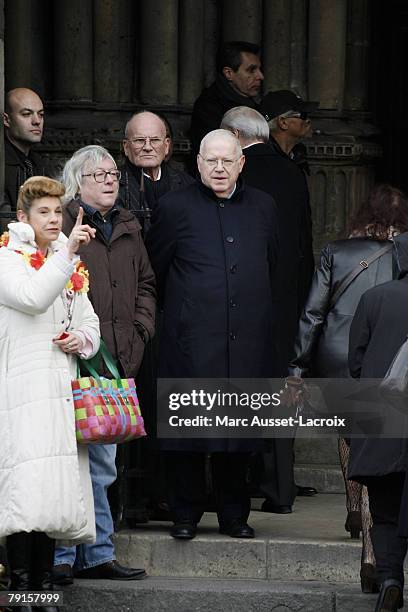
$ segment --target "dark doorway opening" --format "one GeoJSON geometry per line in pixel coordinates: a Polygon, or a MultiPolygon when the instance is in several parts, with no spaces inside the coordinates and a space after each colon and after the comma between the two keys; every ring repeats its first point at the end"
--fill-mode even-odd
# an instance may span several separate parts
{"type": "Polygon", "coordinates": [[[381,143],[383,147],[384,156],[377,172],[377,180],[387,181],[408,193],[408,57],[408,0],[376,0],[372,4],[372,34],[371,47],[372,51],[371,74],[371,104],[374,114],[374,123],[382,130],[381,143]]]}

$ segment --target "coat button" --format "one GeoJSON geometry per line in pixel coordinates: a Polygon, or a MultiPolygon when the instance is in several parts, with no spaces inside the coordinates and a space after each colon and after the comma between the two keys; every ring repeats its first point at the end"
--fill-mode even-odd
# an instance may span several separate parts
{"type": "Polygon", "coordinates": [[[235,265],[231,265],[230,267],[230,271],[232,274],[236,273],[237,269],[237,265],[233,264],[235,265]]]}
{"type": "Polygon", "coordinates": [[[118,323],[119,320],[118,317],[115,316],[113,319],[114,324],[115,323],[118,323]]]}
{"type": "Polygon", "coordinates": [[[233,332],[230,333],[230,338],[231,340],[235,340],[236,338],[236,334],[233,332]]]}
{"type": "Polygon", "coordinates": [[[219,201],[219,207],[223,208],[225,207],[225,203],[223,201],[219,201]]]}
{"type": "Polygon", "coordinates": [[[234,241],[234,237],[230,236],[228,236],[227,235],[226,240],[229,243],[233,243],[234,241]]]}
{"type": "Polygon", "coordinates": [[[235,301],[231,299],[230,302],[230,306],[233,308],[235,308],[237,305],[235,301]]]}
{"type": "Polygon", "coordinates": [[[112,282],[112,286],[116,288],[118,286],[118,282],[115,280],[113,281],[112,282]]]}

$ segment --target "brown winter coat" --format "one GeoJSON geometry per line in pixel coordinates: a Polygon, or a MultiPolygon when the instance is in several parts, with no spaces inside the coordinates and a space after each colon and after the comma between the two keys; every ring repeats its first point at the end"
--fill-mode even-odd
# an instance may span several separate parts
{"type": "MultiPolygon", "coordinates": [[[[119,362],[125,376],[136,377],[144,352],[144,343],[138,331],[142,329],[147,340],[154,335],[155,313],[155,279],[142,238],[140,225],[132,213],[121,208],[114,221],[113,234],[108,244],[98,229],[95,239],[87,246],[79,250],[79,254],[89,270],[90,286],[89,297],[100,320],[101,335],[113,355],[119,362]]],[[[67,204],[63,224],[63,231],[68,237],[73,227],[79,210],[79,201],[73,200],[67,204]]],[[[92,226],[92,221],[84,214],[84,222],[92,226]]]]}

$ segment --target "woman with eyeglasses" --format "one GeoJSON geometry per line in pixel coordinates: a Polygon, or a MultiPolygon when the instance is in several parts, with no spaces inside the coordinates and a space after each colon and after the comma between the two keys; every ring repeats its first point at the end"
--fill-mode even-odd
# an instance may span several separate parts
{"type": "MultiPolygon", "coordinates": [[[[326,245],[321,254],[306,304],[299,325],[294,357],[290,365],[290,374],[298,377],[349,378],[348,353],[350,325],[361,296],[371,287],[392,280],[393,273],[392,254],[392,240],[394,235],[408,231],[408,200],[402,192],[386,184],[380,184],[373,188],[367,200],[356,213],[349,226],[348,239],[335,241],[326,245]]],[[[360,483],[347,480],[348,463],[350,451],[348,441],[339,438],[339,449],[340,461],[345,481],[347,513],[345,529],[357,540],[361,530],[363,535],[363,545],[360,576],[362,591],[368,593],[378,591],[375,569],[375,559],[370,537],[371,520],[367,490],[360,483]]]]}

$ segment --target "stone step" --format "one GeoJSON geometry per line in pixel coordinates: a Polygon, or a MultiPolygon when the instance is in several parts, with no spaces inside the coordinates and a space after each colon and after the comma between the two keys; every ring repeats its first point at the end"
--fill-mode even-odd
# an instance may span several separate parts
{"type": "Polygon", "coordinates": [[[315,487],[319,493],[329,493],[344,494],[345,488],[341,468],[337,465],[326,465],[302,464],[297,462],[294,469],[295,475],[295,481],[298,485],[315,487]]]}
{"type": "Polygon", "coordinates": [[[317,439],[311,439],[299,438],[295,440],[295,450],[296,464],[314,464],[323,465],[327,464],[332,465],[339,465],[338,444],[337,438],[333,438],[317,439]]]}
{"type": "MultiPolygon", "coordinates": [[[[168,532],[170,524],[151,522],[134,530],[122,531],[115,535],[116,552],[120,563],[135,567],[145,567],[149,575],[197,578],[229,578],[295,581],[304,580],[315,580],[337,582],[354,582],[358,580],[361,546],[360,541],[352,541],[344,530],[345,512],[344,495],[320,495],[310,498],[297,498],[292,515],[281,515],[252,511],[249,521],[256,531],[256,539],[235,539],[219,534],[217,519],[215,513],[206,513],[201,521],[197,537],[190,541],[180,541],[170,537],[168,532]]],[[[259,506],[262,500],[256,500],[259,506]]]]}
{"type": "Polygon", "coordinates": [[[358,585],[344,585],[307,581],[293,582],[246,579],[171,578],[167,577],[157,578],[152,577],[141,581],[127,582],[76,580],[74,585],[64,589],[64,609],[80,612],[175,612],[272,612],[373,612],[377,595],[362,595],[358,585]]]}

